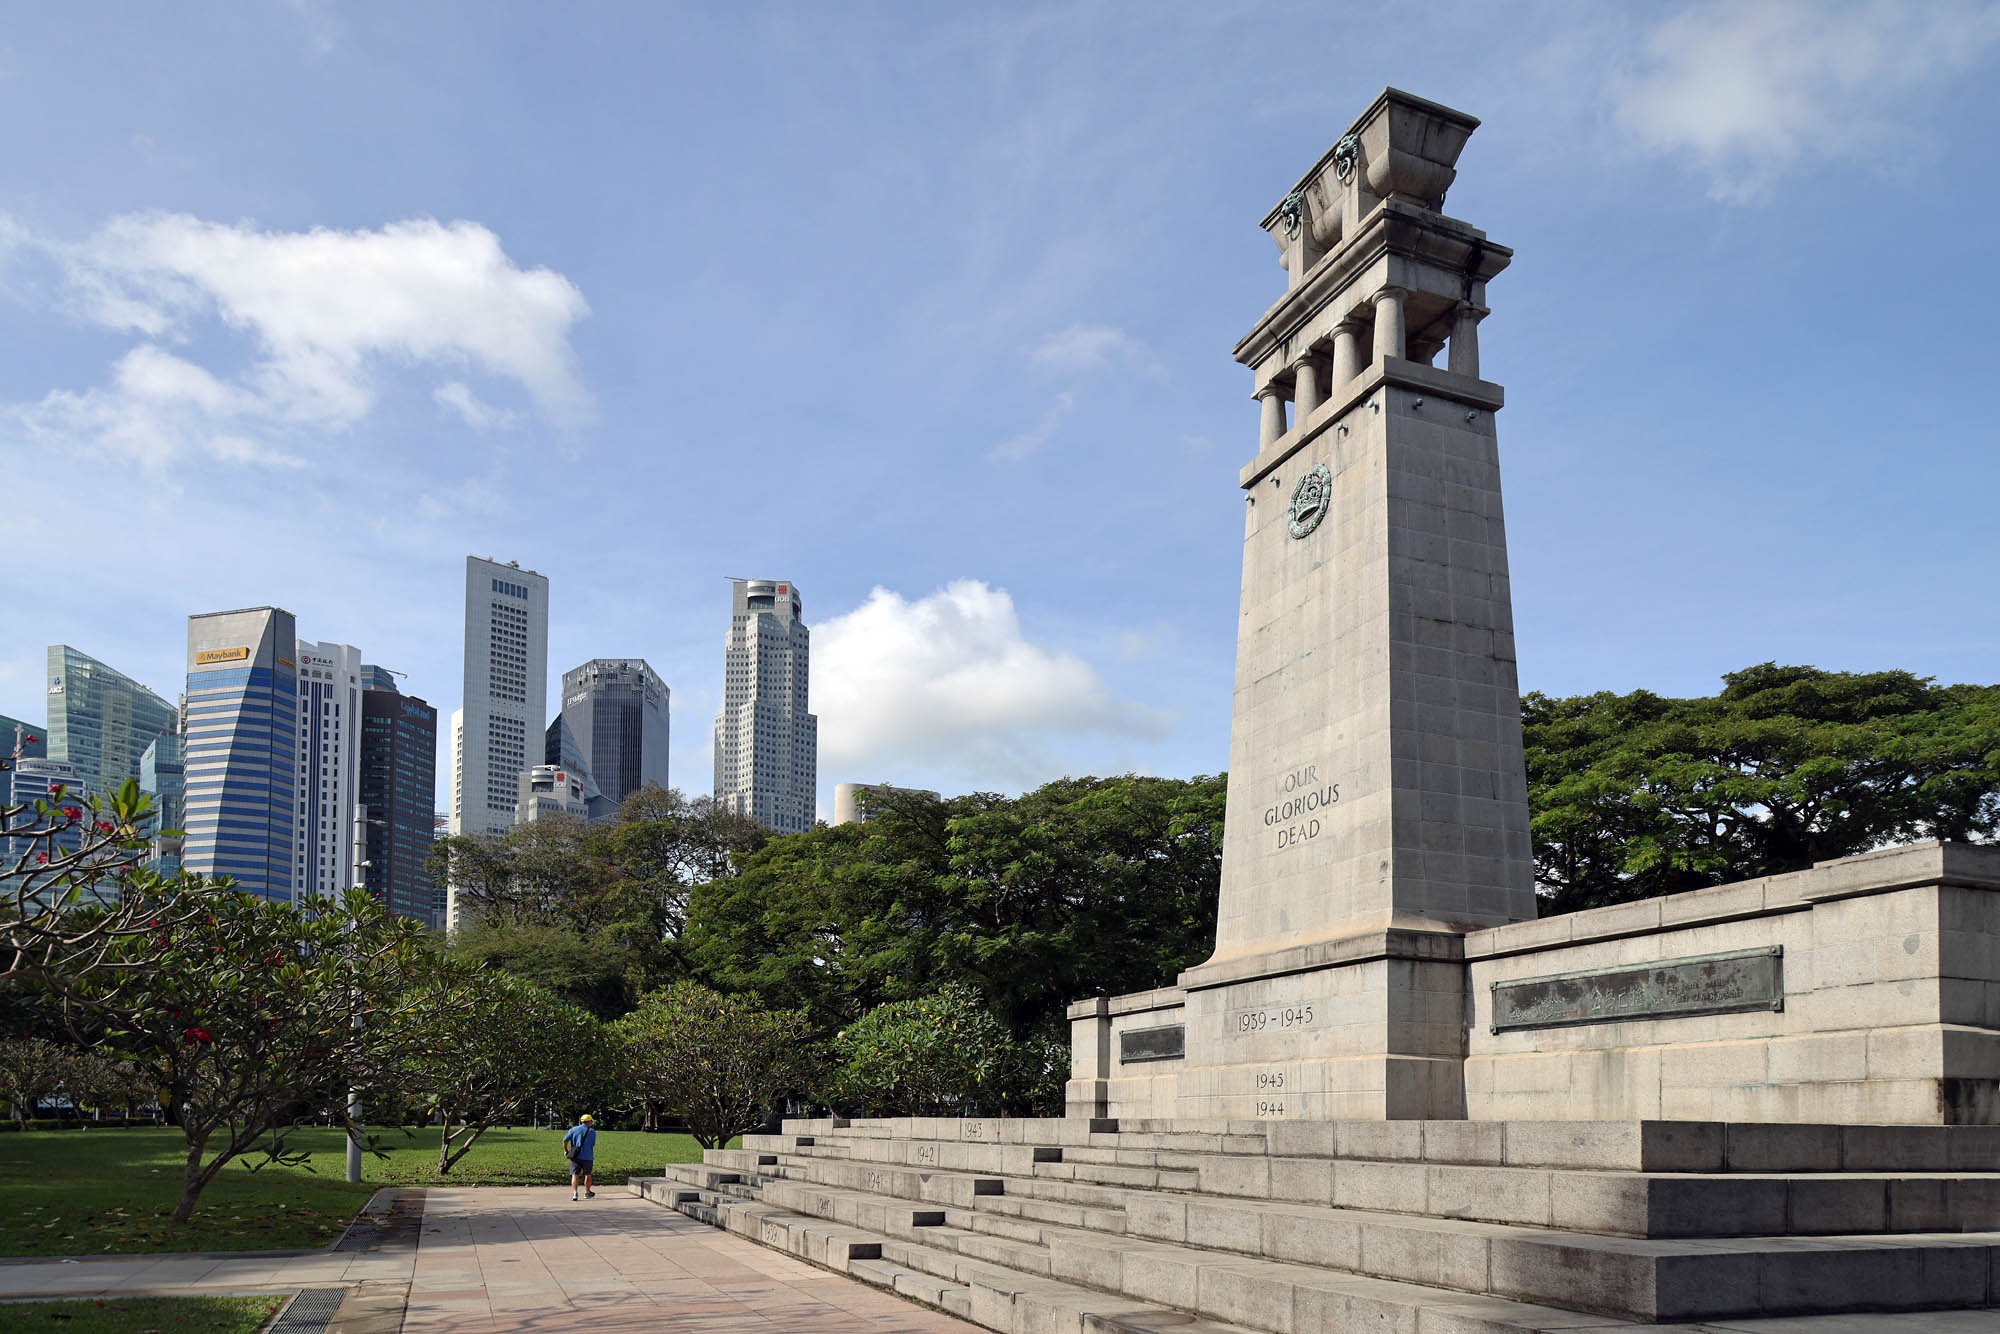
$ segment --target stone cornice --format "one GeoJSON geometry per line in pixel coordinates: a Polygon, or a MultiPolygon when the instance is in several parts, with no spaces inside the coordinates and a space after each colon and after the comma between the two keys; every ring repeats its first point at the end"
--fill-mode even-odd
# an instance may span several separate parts
{"type": "MultiPolygon", "coordinates": [[[[1466,223],[1390,198],[1368,213],[1353,237],[1319,259],[1303,280],[1273,305],[1235,346],[1232,354],[1239,363],[1254,367],[1260,365],[1331,304],[1347,296],[1355,280],[1385,254],[1456,272],[1469,272],[1474,282],[1485,282],[1505,268],[1512,258],[1512,249],[1487,240],[1484,232],[1466,223]]],[[[1373,292],[1355,294],[1354,305],[1372,296],[1373,292]]]]}
{"type": "Polygon", "coordinates": [[[1392,927],[1328,941],[1199,965],[1180,974],[1178,985],[1183,992],[1209,989],[1240,981],[1390,959],[1436,962],[1457,962],[1463,959],[1463,937],[1459,932],[1392,927]]]}

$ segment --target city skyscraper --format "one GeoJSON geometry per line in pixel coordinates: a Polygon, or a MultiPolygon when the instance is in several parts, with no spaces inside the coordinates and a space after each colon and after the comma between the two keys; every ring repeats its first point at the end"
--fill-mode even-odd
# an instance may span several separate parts
{"type": "Polygon", "coordinates": [[[152,794],[155,817],[152,868],[163,874],[170,874],[180,867],[182,844],[181,837],[162,837],[160,831],[185,829],[185,771],[184,738],[176,732],[156,738],[141,757],[139,784],[143,791],[152,794]]]}
{"type": "Polygon", "coordinates": [[[366,864],[364,886],[394,912],[436,926],[442,924],[433,888],[422,863],[433,842],[437,743],[437,712],[426,700],[399,692],[390,672],[364,664],[360,756],[360,803],[366,864]]]}
{"type": "Polygon", "coordinates": [[[589,819],[589,809],[585,775],[553,764],[543,764],[526,769],[518,778],[516,822],[524,824],[556,816],[589,819]]]}
{"type": "Polygon", "coordinates": [[[715,721],[713,794],[720,805],[778,832],[800,832],[811,827],[815,818],[817,718],[808,711],[809,633],[802,620],[802,601],[794,583],[735,578],[731,627],[726,638],[724,704],[715,721]]]}
{"type": "MultiPolygon", "coordinates": [[[[668,787],[669,689],[644,659],[594,659],[563,673],[561,717],[582,754],[584,764],[602,794],[613,808],[649,782],[668,787]]],[[[561,764],[569,762],[551,746],[545,748],[544,763],[561,764]]]]}
{"type": "Polygon", "coordinates": [[[294,846],[294,876],[299,898],[337,896],[354,884],[359,857],[356,818],[360,763],[361,653],[353,645],[297,642],[297,824],[294,846]]]}
{"type": "MultiPolygon", "coordinates": [[[[514,564],[467,557],[462,702],[451,723],[452,779],[450,832],[456,835],[502,831],[515,821],[520,776],[534,761],[533,744],[541,737],[546,719],[548,582],[544,576],[514,564]]],[[[457,926],[456,896],[447,890],[447,925],[457,926]]]]}
{"type": "MultiPolygon", "coordinates": [[[[13,800],[26,804],[40,799],[56,810],[84,807],[91,792],[77,767],[67,762],[48,758],[23,758],[16,761],[10,777],[13,800]]],[[[45,856],[52,860],[79,851],[89,815],[85,810],[84,819],[63,832],[40,842],[21,837],[0,837],[0,855],[10,865],[25,854],[45,856]]],[[[116,902],[116,887],[104,885],[86,893],[87,901],[116,902]]],[[[31,810],[12,822],[14,828],[42,827],[44,821],[31,810]]]]}
{"type": "Polygon", "coordinates": [[[140,683],[69,645],[58,644],[47,647],[48,711],[48,758],[72,764],[81,781],[99,796],[110,794],[126,780],[139,780],[141,758],[154,739],[177,730],[178,709],[140,683]]]}
{"type": "Polygon", "coordinates": [[[185,831],[182,866],[190,872],[229,875],[246,891],[279,901],[292,898],[296,882],[294,839],[298,818],[298,694],[296,621],[291,613],[271,606],[189,617],[185,749],[185,831]]]}
{"type": "MultiPolygon", "coordinates": [[[[47,758],[47,733],[43,726],[0,714],[0,759],[10,759],[15,756],[18,744],[20,758],[47,758]]],[[[12,802],[12,769],[0,764],[0,806],[12,802]]]]}
{"type": "MultiPolygon", "coordinates": [[[[586,818],[593,822],[608,822],[617,813],[618,803],[606,797],[590,772],[583,751],[562,713],[558,712],[550,722],[545,734],[543,764],[563,769],[581,782],[585,807],[586,818]]],[[[515,822],[520,823],[519,805],[515,822]]]]}

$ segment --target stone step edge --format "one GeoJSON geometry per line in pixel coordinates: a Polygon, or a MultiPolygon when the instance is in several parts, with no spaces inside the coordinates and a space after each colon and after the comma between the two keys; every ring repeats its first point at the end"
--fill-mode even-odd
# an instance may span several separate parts
{"type": "Polygon", "coordinates": [[[1154,1147],[1126,1142],[1170,1136],[1229,1140],[1222,1152],[1290,1157],[1321,1156],[1369,1161],[1419,1161],[1470,1165],[1714,1173],[1851,1171],[1924,1172],[2000,1171],[2000,1126],[1854,1125],[1642,1120],[1605,1122],[1495,1121],[1185,1121],[1038,1119],[875,1118],[856,1124],[789,1119],[780,1135],[754,1138],[909,1140],[945,1144],[1048,1145],[1154,1147]],[[976,1136],[963,1133],[969,1124],[981,1128],[976,1136]]]}
{"type": "MultiPolygon", "coordinates": [[[[693,1212],[688,1216],[743,1236],[776,1251],[891,1292],[903,1299],[1012,1334],[1059,1325],[1062,1314],[1076,1317],[1084,1329],[1099,1334],[1263,1334],[1267,1332],[1210,1320],[1051,1279],[1022,1284],[1015,1272],[991,1265],[987,1283],[957,1283],[935,1274],[881,1258],[881,1248],[890,1240],[822,1219],[743,1201],[724,1203],[718,1199],[705,1205],[709,1218],[693,1212]],[[814,1258],[814,1239],[828,1238],[817,1247],[826,1258],[814,1258]],[[981,1316],[1005,1315],[1001,1324],[981,1316]],[[805,1245],[790,1245],[794,1231],[805,1245]],[[781,1245],[771,1232],[785,1234],[781,1245]]],[[[685,1213],[692,1202],[673,1197],[701,1193],[673,1186],[663,1178],[634,1178],[629,1185],[634,1194],[685,1213]]]]}
{"type": "MultiPolygon", "coordinates": [[[[1648,1242],[1478,1224],[1411,1227],[1398,1215],[1384,1215],[1383,1232],[1410,1231],[1442,1234],[1474,1232],[1473,1241],[1518,1243],[1535,1251],[1511,1256],[1508,1271],[1519,1278],[1496,1289],[1489,1251],[1478,1288],[1451,1283],[1442,1272],[1425,1278],[1345,1267],[1331,1260],[1264,1254],[1241,1249],[1153,1236],[1120,1236],[1051,1224],[1041,1245],[1010,1240],[1007,1245],[1047,1251],[1165,1251],[1281,1270],[1296,1270],[1605,1315],[1624,1320],[1744,1319],[1833,1313],[1840,1305],[1812,1300],[1844,1267],[1850,1284],[1866,1271],[1894,1271],[1899,1264],[1917,1264],[1919,1297],[1888,1297],[1872,1283],[1862,1304],[1880,1309],[1980,1309],[1994,1299],[1993,1249],[2000,1235],[1927,1234],[1886,1244],[1860,1237],[1844,1248],[1831,1238],[1800,1245],[1786,1239],[1749,1239],[1734,1253],[1701,1243],[1648,1242]],[[1587,1266],[1598,1296],[1578,1299],[1574,1283],[1560,1293],[1549,1288],[1587,1266]],[[1724,1282],[1737,1284],[1737,1296],[1722,1299],[1724,1282]],[[1948,1280],[1960,1291],[1941,1297],[1948,1280]],[[1953,1262],[1963,1273],[1946,1272],[1953,1262]]],[[[830,1216],[840,1200],[912,1211],[909,1199],[811,1183],[780,1183],[823,1200],[830,1216]]],[[[1005,1264],[989,1254],[972,1258],[1005,1264]]],[[[1354,1263],[1369,1263],[1359,1252],[1354,1263]]]]}
{"type": "MultiPolygon", "coordinates": [[[[1940,1204],[1931,1219],[1898,1225],[1894,1188],[1902,1184],[1919,1196],[1929,1187],[2000,1181],[2000,1175],[1854,1174],[1805,1175],[1763,1174],[1645,1174],[1599,1171],[1578,1174],[1605,1194],[1598,1204],[1615,1215],[1608,1220],[1556,1220],[1558,1182],[1550,1182],[1550,1214],[1539,1220],[1519,1210],[1506,1217],[1498,1208],[1462,1213],[1433,1211],[1430,1206],[1404,1211],[1373,1205],[1333,1203],[1301,1194],[1274,1195],[1245,1189],[1155,1186],[1058,1175],[1043,1169],[1067,1164],[1030,1163],[1031,1177],[1005,1171],[978,1171],[784,1153],[758,1155],[778,1160],[769,1166],[811,1174],[820,1166],[884,1173],[915,1173],[927,1177],[998,1179],[1007,1184],[1000,1193],[1075,1205],[1043,1193],[1034,1182],[1071,1182],[1121,1197],[1163,1195],[1222,1202],[1276,1203],[1346,1213],[1369,1213],[1654,1240],[1719,1240],[1743,1237],[1886,1237],[1995,1230],[1977,1225],[1974,1202],[1955,1210],[1940,1204]],[[1853,1224],[1855,1204],[1824,1200],[1832,1182],[1866,1183],[1879,1188],[1879,1225],[1853,1224]],[[1704,1205],[1699,1197],[1709,1191],[1779,1189],[1778,1198],[1751,1202],[1751,1207],[1725,1209],[1723,1200],[1704,1205]],[[1683,1186],[1696,1192],[1693,1199],[1656,1198],[1649,1184],[1645,1198],[1619,1199],[1616,1186],[1632,1182],[1669,1182],[1661,1191],[1683,1186]],[[1847,1224],[1812,1230],[1799,1215],[1818,1211],[1839,1219],[1843,1209],[1847,1224]],[[1722,1229],[1704,1225],[1703,1218],[1728,1219],[1734,1214],[1738,1222],[1722,1229]],[[1660,1222],[1654,1206],[1692,1222],[1660,1222]]],[[[1515,1169],[1433,1164],[1394,1164],[1399,1168],[1424,1171],[1427,1196],[1430,1170],[1477,1172],[1540,1172],[1548,1169],[1515,1169]]],[[[1492,1198],[1491,1192],[1465,1190],[1465,1199],[1492,1198]]],[[[1129,1204],[1102,1204],[1080,1206],[1116,1210],[1129,1204]]],[[[755,1151],[719,1151],[744,1156],[755,1151]]],[[[756,1171],[716,1164],[726,1170],[756,1171]]],[[[1911,1206],[1930,1207],[1921,1198],[1911,1206]]]]}
{"type": "MultiPolygon", "coordinates": [[[[874,1236],[879,1247],[930,1251],[939,1267],[967,1270],[972,1306],[966,1318],[1009,1334],[1070,1326],[1046,1319],[1055,1312],[1075,1317],[1083,1330],[1097,1334],[1266,1334],[1293,1327],[1293,1310],[1286,1310],[1279,1321],[1255,1326],[1228,1322],[1196,1310],[1147,1302],[1090,1285],[1017,1270],[975,1256],[925,1246],[921,1237],[887,1236],[836,1223],[833,1227],[864,1237],[874,1236]]],[[[1413,1328],[1439,1319],[1456,1334],[1577,1334],[1585,1323],[1594,1334],[1643,1328],[1624,1319],[1362,1275],[1329,1273],[1301,1299],[1299,1284],[1292,1285],[1292,1307],[1303,1304],[1318,1310],[1323,1328],[1413,1328]]],[[[829,1220],[778,1207],[716,1202],[725,1219],[690,1215],[791,1255],[799,1252],[772,1242],[761,1228],[765,1218],[800,1224],[813,1231],[828,1229],[829,1220]],[[730,1217],[754,1212],[755,1226],[739,1225],[730,1217]]],[[[940,1287],[961,1285],[932,1270],[906,1265],[940,1287]]],[[[894,1263],[864,1260],[845,1271],[868,1282],[867,1266],[894,1263]]],[[[1245,1270],[1298,1268],[1262,1262],[1245,1262],[1245,1270]]],[[[923,1280],[906,1285],[921,1289],[923,1280]]],[[[911,1295],[899,1285],[897,1295],[911,1295]]]]}

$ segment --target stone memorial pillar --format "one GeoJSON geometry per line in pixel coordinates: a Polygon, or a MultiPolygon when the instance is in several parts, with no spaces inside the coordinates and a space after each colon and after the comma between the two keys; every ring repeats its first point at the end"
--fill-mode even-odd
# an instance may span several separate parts
{"type": "Polygon", "coordinates": [[[1186,1049],[1176,1100],[1180,1116],[1244,1118],[1463,1117],[1465,1032],[1462,933],[1535,916],[1517,681],[1495,427],[1502,389],[1474,377],[1469,311],[1486,311],[1486,281],[1506,266],[1512,252],[1439,211],[1474,118],[1395,90],[1385,90],[1262,224],[1291,262],[1288,290],[1235,349],[1265,407],[1258,452],[1239,477],[1247,505],[1221,901],[1214,957],[1184,974],[1186,1049]],[[1323,411],[1283,426],[1280,383],[1320,343],[1335,348],[1323,411]],[[1451,370],[1404,359],[1405,346],[1449,340],[1451,370]],[[1301,231],[1332,243],[1303,267],[1301,231]],[[1358,329],[1375,327],[1368,362],[1358,329]]]}

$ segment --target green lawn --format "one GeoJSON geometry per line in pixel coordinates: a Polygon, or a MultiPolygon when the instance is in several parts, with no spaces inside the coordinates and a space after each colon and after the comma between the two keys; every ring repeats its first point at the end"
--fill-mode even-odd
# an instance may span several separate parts
{"type": "Polygon", "coordinates": [[[170,1331],[188,1331],[203,1334],[254,1334],[283,1303],[284,1297],[146,1297],[136,1298],[41,1301],[0,1304],[0,1331],[47,1331],[65,1334],[163,1334],[170,1331]]]}
{"type": "MultiPolygon", "coordinates": [[[[205,1192],[190,1223],[176,1227],[168,1217],[180,1189],[185,1143],[174,1129],[137,1128],[0,1134],[0,1257],[177,1251],[305,1248],[330,1244],[380,1185],[566,1185],[567,1171],[556,1130],[500,1129],[488,1132],[446,1178],[435,1176],[436,1132],[379,1131],[388,1159],[364,1157],[362,1184],[345,1182],[344,1139],[337,1130],[310,1130],[293,1136],[292,1146],[311,1151],[310,1170],[272,1166],[251,1172],[242,1159],[229,1165],[205,1192]]],[[[622,1185],[630,1176],[657,1173],[663,1163],[699,1160],[700,1149],[689,1135],[600,1132],[597,1147],[597,1184],[622,1185]]]]}

